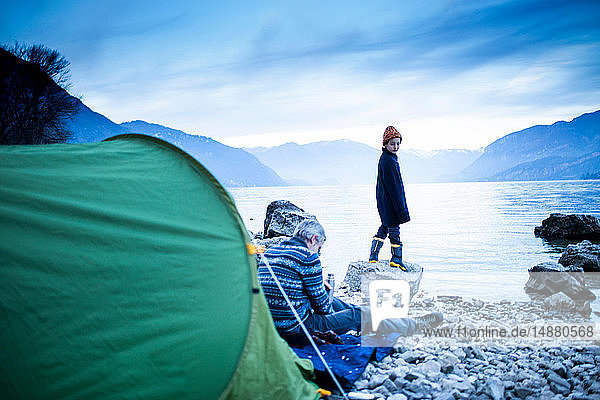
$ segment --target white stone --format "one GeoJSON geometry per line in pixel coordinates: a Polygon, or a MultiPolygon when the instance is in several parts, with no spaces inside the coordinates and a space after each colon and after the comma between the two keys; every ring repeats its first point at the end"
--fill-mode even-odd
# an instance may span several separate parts
{"type": "Polygon", "coordinates": [[[441,367],[440,363],[434,360],[429,360],[418,365],[415,369],[420,372],[426,375],[432,375],[439,374],[441,369],[441,367]]]}
{"type": "Polygon", "coordinates": [[[393,395],[387,398],[387,400],[407,400],[407,397],[403,394],[393,394],[393,395]]]}
{"type": "Polygon", "coordinates": [[[486,385],[486,393],[494,400],[500,400],[504,399],[504,392],[505,390],[503,382],[499,378],[495,377],[492,377],[487,380],[486,385]]]}

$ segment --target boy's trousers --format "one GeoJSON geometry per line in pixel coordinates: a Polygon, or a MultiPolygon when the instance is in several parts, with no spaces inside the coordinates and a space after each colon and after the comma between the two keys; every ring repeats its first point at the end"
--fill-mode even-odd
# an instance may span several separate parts
{"type": "Polygon", "coordinates": [[[393,244],[398,244],[400,243],[400,239],[399,226],[394,226],[390,227],[383,225],[381,225],[378,230],[375,236],[381,239],[385,239],[389,234],[390,242],[393,244]]]}

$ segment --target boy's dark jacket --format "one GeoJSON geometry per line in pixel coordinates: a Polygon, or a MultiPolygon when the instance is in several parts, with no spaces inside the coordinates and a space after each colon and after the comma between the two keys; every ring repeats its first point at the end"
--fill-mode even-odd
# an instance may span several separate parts
{"type": "Polygon", "coordinates": [[[402,178],[400,172],[397,155],[390,152],[384,148],[378,164],[378,171],[376,191],[377,205],[382,224],[389,227],[397,226],[404,223],[408,222],[410,218],[407,206],[406,201],[402,178]]]}

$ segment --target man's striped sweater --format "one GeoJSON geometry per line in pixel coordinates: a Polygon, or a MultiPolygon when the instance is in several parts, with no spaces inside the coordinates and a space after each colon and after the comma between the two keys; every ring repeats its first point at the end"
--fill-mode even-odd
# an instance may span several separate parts
{"type": "MultiPolygon", "coordinates": [[[[303,321],[312,312],[323,314],[327,314],[332,312],[331,304],[323,284],[322,269],[318,255],[309,251],[305,243],[300,239],[294,237],[268,249],[264,255],[286,293],[303,321]]],[[[298,323],[263,261],[261,260],[258,267],[258,278],[262,286],[276,328],[283,331],[295,328],[298,323]]]]}

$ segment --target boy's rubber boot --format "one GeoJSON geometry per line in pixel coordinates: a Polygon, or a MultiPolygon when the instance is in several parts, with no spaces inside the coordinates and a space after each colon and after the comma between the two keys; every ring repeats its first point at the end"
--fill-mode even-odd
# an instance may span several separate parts
{"type": "Polygon", "coordinates": [[[397,267],[401,269],[403,271],[407,271],[406,267],[405,266],[402,261],[402,242],[398,243],[392,243],[391,245],[391,249],[392,257],[390,261],[390,266],[393,267],[397,267]]]}
{"type": "Polygon", "coordinates": [[[369,263],[374,263],[378,262],[378,256],[379,252],[383,245],[384,241],[383,239],[376,237],[374,237],[372,243],[370,252],[369,263]]]}

